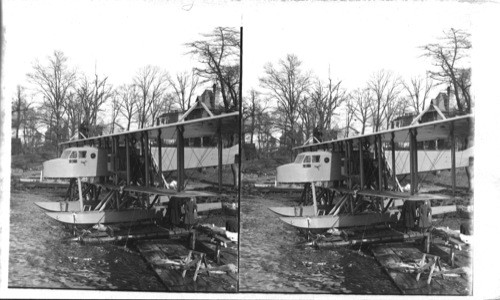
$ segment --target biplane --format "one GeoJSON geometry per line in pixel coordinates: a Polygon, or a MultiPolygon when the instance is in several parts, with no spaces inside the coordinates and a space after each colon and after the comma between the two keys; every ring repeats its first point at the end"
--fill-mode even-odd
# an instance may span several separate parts
{"type": "MultiPolygon", "coordinates": [[[[421,201],[438,202],[442,204],[453,201],[456,188],[456,167],[467,167],[472,156],[472,148],[457,150],[456,144],[467,145],[471,135],[473,115],[465,115],[442,120],[391,129],[375,133],[301,146],[293,149],[301,151],[293,162],[278,167],[276,181],[280,183],[297,183],[304,184],[301,206],[291,207],[270,207],[269,209],[279,215],[282,221],[300,229],[324,229],[375,225],[379,223],[396,222],[400,219],[401,207],[405,201],[421,201]],[[419,192],[419,173],[445,169],[451,169],[452,196],[440,194],[419,192]],[[428,144],[435,144],[437,140],[445,140],[449,145],[448,154],[443,155],[443,151],[431,150],[440,155],[425,154],[428,144]],[[398,175],[409,176],[409,189],[405,190],[398,180],[398,175]],[[442,157],[448,164],[438,164],[437,160],[442,157]]],[[[433,215],[456,211],[456,205],[439,205],[432,208],[433,215]]]]}
{"type": "Polygon", "coordinates": [[[220,200],[222,185],[222,166],[238,164],[238,133],[239,112],[231,112],[214,115],[202,102],[201,104],[209,116],[189,119],[190,109],[175,122],[131,131],[67,141],[61,144],[65,148],[60,157],[43,163],[43,178],[63,178],[70,179],[70,186],[63,202],[39,202],[35,203],[50,217],[65,224],[78,225],[139,222],[161,218],[166,210],[164,203],[170,201],[172,197],[204,199],[209,201],[196,205],[199,212],[223,208],[221,203],[208,200],[220,200]],[[218,167],[218,192],[197,189],[188,183],[185,170],[206,168],[207,167],[218,167]]]}

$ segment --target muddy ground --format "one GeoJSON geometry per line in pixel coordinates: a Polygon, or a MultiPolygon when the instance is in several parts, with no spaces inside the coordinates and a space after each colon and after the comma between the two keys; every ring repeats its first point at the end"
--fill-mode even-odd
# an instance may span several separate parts
{"type": "MultiPolygon", "coordinates": [[[[243,192],[240,207],[240,283],[239,288],[240,292],[291,293],[323,293],[346,294],[399,294],[399,291],[366,247],[339,248],[334,250],[318,250],[298,245],[305,241],[305,236],[292,227],[280,221],[277,215],[270,211],[267,207],[297,205],[301,193],[274,193],[260,194],[254,191],[251,195],[243,192]]],[[[435,226],[447,226],[453,229],[459,229],[460,223],[465,220],[457,215],[451,215],[444,218],[435,218],[435,226]]]]}

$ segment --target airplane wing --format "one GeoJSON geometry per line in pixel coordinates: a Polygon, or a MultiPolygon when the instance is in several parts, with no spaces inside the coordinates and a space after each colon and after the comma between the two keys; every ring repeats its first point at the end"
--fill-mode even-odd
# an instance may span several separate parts
{"type": "Polygon", "coordinates": [[[136,186],[126,186],[122,187],[109,184],[96,184],[109,190],[122,190],[128,192],[142,193],[146,194],[155,195],[165,196],[188,197],[214,197],[223,196],[223,194],[208,192],[205,191],[187,190],[180,192],[172,189],[158,188],[154,187],[136,186]]]}
{"type": "Polygon", "coordinates": [[[351,194],[355,194],[372,197],[387,198],[400,199],[414,201],[437,200],[451,200],[455,198],[448,196],[440,194],[436,194],[422,193],[413,194],[406,192],[391,191],[361,190],[351,190],[344,188],[334,188],[334,190],[344,194],[348,193],[351,194]]]}
{"type": "Polygon", "coordinates": [[[473,115],[472,114],[430,122],[423,123],[409,126],[396,128],[363,135],[328,141],[320,143],[305,145],[293,148],[295,150],[302,150],[304,151],[327,147],[332,144],[363,139],[372,142],[380,135],[382,142],[391,142],[392,140],[396,143],[404,143],[409,142],[409,134],[411,130],[416,130],[417,134],[416,138],[417,142],[449,138],[452,127],[456,137],[465,136],[469,135],[471,133],[473,120],[473,115]]]}
{"type": "Polygon", "coordinates": [[[144,133],[148,134],[149,139],[156,139],[160,133],[162,139],[176,139],[178,128],[183,130],[183,138],[191,138],[209,136],[214,135],[220,129],[222,134],[227,134],[238,133],[238,126],[239,112],[231,112],[204,118],[195,119],[149,127],[141,129],[117,133],[92,137],[88,138],[63,142],[59,144],[71,146],[80,143],[86,144],[113,137],[116,137],[123,141],[126,135],[133,137],[139,140],[144,133]]]}

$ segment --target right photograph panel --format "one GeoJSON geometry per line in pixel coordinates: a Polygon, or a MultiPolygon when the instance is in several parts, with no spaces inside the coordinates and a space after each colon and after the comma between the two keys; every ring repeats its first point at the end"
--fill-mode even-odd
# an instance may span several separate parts
{"type": "Polygon", "coordinates": [[[472,15],[482,4],[455,2],[393,2],[387,3],[268,2],[244,7],[243,92],[244,103],[242,135],[244,141],[241,169],[239,272],[239,293],[369,294],[386,295],[412,294],[421,295],[472,295],[473,187],[474,104],[471,86],[472,15]]]}

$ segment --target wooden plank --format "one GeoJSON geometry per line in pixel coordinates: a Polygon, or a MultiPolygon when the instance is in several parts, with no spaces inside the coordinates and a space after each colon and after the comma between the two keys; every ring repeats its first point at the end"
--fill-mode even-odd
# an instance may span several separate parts
{"type": "Polygon", "coordinates": [[[169,291],[178,292],[236,292],[237,281],[235,276],[219,275],[209,275],[201,269],[195,281],[193,277],[195,272],[194,268],[187,270],[185,278],[182,277],[183,265],[186,257],[190,250],[187,247],[187,243],[183,240],[145,240],[137,243],[137,247],[142,256],[146,259],[160,279],[169,291]]]}
{"type": "MultiPolygon", "coordinates": [[[[391,244],[386,244],[372,245],[371,250],[374,256],[398,288],[403,294],[426,295],[471,295],[470,286],[472,285],[465,279],[461,277],[437,276],[432,276],[432,281],[428,285],[428,271],[420,276],[420,280],[416,281],[416,274],[417,262],[422,259],[423,253],[416,247],[412,244],[406,243],[395,243],[391,244]]],[[[441,260],[444,269],[444,273],[448,273],[452,268],[441,260]]]]}

